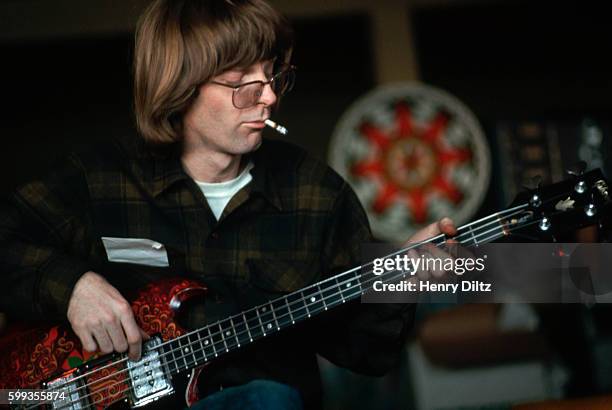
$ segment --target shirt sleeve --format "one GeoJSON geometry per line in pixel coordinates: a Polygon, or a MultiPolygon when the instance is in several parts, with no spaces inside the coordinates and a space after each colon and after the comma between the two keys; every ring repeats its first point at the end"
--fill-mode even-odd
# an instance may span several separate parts
{"type": "Polygon", "coordinates": [[[75,283],[90,267],[87,261],[88,248],[92,244],[87,239],[91,224],[87,215],[87,188],[83,171],[75,158],[71,157],[65,164],[43,178],[23,185],[9,195],[3,196],[0,205],[0,308],[11,316],[52,319],[65,319],[69,300],[75,283]]]}
{"type": "MultiPolygon", "coordinates": [[[[370,375],[382,375],[400,363],[402,351],[405,345],[408,332],[413,323],[415,305],[394,303],[385,304],[363,303],[359,300],[355,300],[329,313],[320,322],[321,327],[318,352],[333,363],[357,372],[370,375]]],[[[365,212],[353,190],[345,183],[330,218],[330,227],[323,253],[324,266],[327,276],[335,275],[361,264],[361,244],[374,242],[365,212]]]]}

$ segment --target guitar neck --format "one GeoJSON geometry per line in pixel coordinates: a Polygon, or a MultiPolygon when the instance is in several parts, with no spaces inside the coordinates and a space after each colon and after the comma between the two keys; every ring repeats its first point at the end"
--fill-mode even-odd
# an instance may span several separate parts
{"type": "MultiPolygon", "coordinates": [[[[239,313],[167,341],[155,336],[146,342],[144,355],[139,362],[128,362],[126,356],[100,358],[100,363],[88,363],[46,383],[47,389],[68,394],[67,403],[88,404],[83,407],[104,407],[125,398],[137,407],[172,393],[173,389],[168,377],[204,364],[237,349],[362,296],[375,280],[389,282],[414,273],[414,266],[409,265],[406,271],[393,271],[377,275],[373,274],[374,262],[369,262],[239,313]]],[[[562,228],[569,229],[593,224],[606,214],[612,203],[607,182],[599,170],[593,170],[547,187],[533,189],[518,195],[514,203],[522,204],[459,227],[457,233],[452,239],[467,248],[491,242],[520,230],[550,233],[562,228]]],[[[424,242],[438,246],[445,245],[447,237],[438,235],[424,242]]],[[[422,244],[409,245],[381,258],[392,258],[422,244]]]]}
{"type": "MultiPolygon", "coordinates": [[[[174,375],[207,362],[255,341],[271,335],[297,323],[361,297],[374,277],[368,263],[346,271],[289,294],[223,319],[170,341],[162,346],[166,357],[169,371],[174,375]]],[[[493,241],[506,235],[502,218],[496,213],[460,227],[454,240],[465,246],[475,246],[493,241]]],[[[447,241],[443,234],[425,241],[440,246],[447,241]]],[[[403,252],[410,248],[405,248],[395,253],[403,252]]]]}

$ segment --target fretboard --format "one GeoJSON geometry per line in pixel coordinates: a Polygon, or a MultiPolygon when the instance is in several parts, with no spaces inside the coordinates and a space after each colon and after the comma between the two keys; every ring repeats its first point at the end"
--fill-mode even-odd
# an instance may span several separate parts
{"type": "MultiPolygon", "coordinates": [[[[267,337],[307,319],[360,297],[375,279],[386,281],[396,280],[398,276],[383,277],[374,275],[370,268],[371,262],[326,279],[289,294],[244,311],[181,336],[163,345],[167,365],[171,373],[175,374],[203,364],[260,339],[267,337]]],[[[519,211],[518,207],[507,211],[502,215],[497,213],[458,228],[458,232],[454,239],[463,246],[475,246],[493,241],[506,235],[502,216],[514,211],[519,211]]],[[[425,242],[440,246],[446,242],[445,235],[438,235],[425,242]]],[[[386,256],[393,256],[413,247],[409,246],[386,256]]]]}

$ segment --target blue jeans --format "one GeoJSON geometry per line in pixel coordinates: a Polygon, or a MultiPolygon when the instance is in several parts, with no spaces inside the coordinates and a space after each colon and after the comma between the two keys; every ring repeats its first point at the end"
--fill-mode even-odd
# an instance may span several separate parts
{"type": "Polygon", "coordinates": [[[189,410],[303,410],[303,405],[299,392],[290,386],[273,381],[267,380],[255,380],[246,384],[238,386],[225,388],[218,392],[210,395],[194,404],[189,410]]]}

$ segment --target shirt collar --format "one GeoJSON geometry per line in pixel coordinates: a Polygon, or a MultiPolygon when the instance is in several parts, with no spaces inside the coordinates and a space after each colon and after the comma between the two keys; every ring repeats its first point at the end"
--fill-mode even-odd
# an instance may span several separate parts
{"type": "MultiPolygon", "coordinates": [[[[180,159],[180,143],[163,146],[153,146],[142,141],[138,143],[138,158],[144,182],[155,198],[159,196],[177,182],[192,179],[184,170],[180,159]]],[[[251,194],[259,194],[279,210],[283,209],[278,183],[274,177],[274,170],[272,166],[274,159],[269,157],[269,153],[267,149],[266,139],[264,139],[260,147],[254,152],[247,154],[245,159],[253,162],[254,167],[251,171],[252,177],[251,183],[247,186],[251,194]]]]}
{"type": "Polygon", "coordinates": [[[253,178],[251,182],[251,192],[260,194],[279,210],[283,210],[283,205],[280,194],[280,187],[274,174],[275,170],[272,165],[276,162],[274,158],[270,158],[269,153],[267,148],[266,139],[264,139],[261,145],[258,149],[247,156],[254,163],[254,167],[251,171],[253,178]]]}

